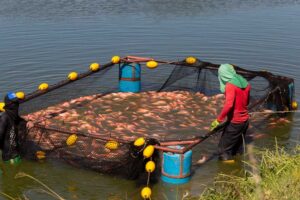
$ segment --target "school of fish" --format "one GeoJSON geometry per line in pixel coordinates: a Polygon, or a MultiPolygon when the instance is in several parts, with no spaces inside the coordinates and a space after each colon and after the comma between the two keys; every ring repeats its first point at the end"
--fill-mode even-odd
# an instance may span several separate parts
{"type": "Polygon", "coordinates": [[[224,102],[224,95],[220,94],[208,97],[201,93],[194,93],[186,91],[175,91],[173,92],[153,92],[131,93],[111,93],[103,96],[95,95],[82,97],[69,101],[23,116],[26,120],[40,125],[62,129],[76,133],[81,132],[91,134],[96,134],[131,140],[138,137],[144,136],[159,139],[185,137],[204,134],[209,131],[210,122],[215,118],[222,107],[224,102]]]}

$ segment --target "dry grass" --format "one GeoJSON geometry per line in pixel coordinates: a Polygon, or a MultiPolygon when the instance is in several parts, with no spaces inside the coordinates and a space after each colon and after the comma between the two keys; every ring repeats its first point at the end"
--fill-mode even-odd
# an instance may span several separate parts
{"type": "MultiPolygon", "coordinates": [[[[36,178],[27,174],[23,172],[18,172],[15,177],[16,179],[23,178],[27,178],[31,179],[36,182],[43,186],[43,189],[36,189],[36,191],[42,192],[47,194],[51,196],[55,199],[62,200],[66,200],[58,194],[44,183],[36,178]]],[[[0,191],[0,195],[1,195],[7,199],[12,200],[29,200],[29,199],[24,193],[22,196],[14,197],[8,194],[1,192],[0,191]]]]}
{"type": "Polygon", "coordinates": [[[274,151],[266,150],[257,153],[253,153],[253,147],[249,146],[248,149],[249,163],[245,163],[251,168],[247,170],[244,177],[241,177],[230,175],[221,174],[217,176],[213,187],[207,187],[199,197],[188,198],[191,200],[236,200],[279,200],[277,199],[295,200],[300,198],[300,146],[296,147],[292,153],[288,153],[282,148],[276,147],[274,151]]]}

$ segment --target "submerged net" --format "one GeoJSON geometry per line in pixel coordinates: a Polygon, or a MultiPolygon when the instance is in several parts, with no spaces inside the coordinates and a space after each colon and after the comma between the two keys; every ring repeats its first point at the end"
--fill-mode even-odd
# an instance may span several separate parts
{"type": "MultiPolygon", "coordinates": [[[[220,94],[217,73],[219,65],[198,60],[193,64],[189,64],[185,61],[175,62],[169,62],[159,61],[159,67],[155,69],[142,68],[142,91],[138,93],[118,93],[119,75],[119,68],[123,63],[115,64],[109,63],[102,66],[99,71],[95,72],[90,71],[80,74],[77,81],[65,80],[49,87],[48,91],[38,91],[28,94],[21,105],[21,113],[25,120],[34,122],[34,126],[25,132],[22,141],[22,154],[29,158],[37,159],[37,152],[45,152],[47,158],[58,158],[76,166],[83,167],[105,173],[123,175],[129,178],[136,178],[141,176],[145,164],[149,159],[160,160],[157,151],[152,158],[144,159],[142,154],[144,148],[149,144],[159,145],[167,141],[188,141],[199,138],[209,132],[209,124],[221,110],[224,100],[224,95],[220,94]],[[140,147],[133,146],[133,141],[139,137],[147,138],[146,144],[140,147]],[[77,138],[76,143],[68,146],[66,142],[71,134],[76,134],[77,138]],[[107,141],[116,141],[118,145],[114,150],[106,147],[107,141]]],[[[273,110],[278,111],[292,110],[294,92],[294,83],[293,79],[281,76],[277,76],[265,71],[251,71],[235,66],[236,71],[248,80],[252,87],[249,109],[255,111],[273,110]]],[[[261,125],[263,120],[255,122],[261,125]]]]}

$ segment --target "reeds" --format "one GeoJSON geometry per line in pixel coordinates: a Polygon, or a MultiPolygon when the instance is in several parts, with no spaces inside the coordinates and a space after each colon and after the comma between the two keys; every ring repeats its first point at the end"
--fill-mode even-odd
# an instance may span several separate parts
{"type": "MultiPolygon", "coordinates": [[[[51,196],[55,199],[62,200],[66,200],[63,198],[53,190],[44,183],[36,178],[23,172],[18,172],[15,177],[16,179],[23,178],[28,178],[33,180],[38,183],[45,188],[43,189],[34,189],[37,191],[45,193],[51,196]]],[[[10,200],[29,200],[29,198],[24,194],[21,196],[16,197],[12,197],[11,195],[4,193],[0,191],[0,195],[1,195],[5,197],[10,200]]]]}
{"type": "Polygon", "coordinates": [[[253,146],[248,146],[248,152],[249,162],[245,163],[251,168],[245,172],[243,177],[222,174],[218,175],[212,187],[207,187],[199,197],[189,198],[195,200],[236,200],[276,200],[280,199],[295,200],[300,198],[300,146],[295,147],[289,154],[284,148],[280,148],[276,145],[275,151],[267,150],[254,153],[253,146]]]}

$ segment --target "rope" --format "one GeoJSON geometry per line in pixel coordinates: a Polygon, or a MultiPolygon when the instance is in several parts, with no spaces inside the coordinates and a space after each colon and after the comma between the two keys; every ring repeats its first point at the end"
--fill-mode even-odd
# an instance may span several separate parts
{"type": "Polygon", "coordinates": [[[148,172],[147,183],[146,185],[149,186],[150,180],[150,174],[152,173],[148,172]]]}
{"type": "MultiPolygon", "coordinates": [[[[124,140],[119,138],[115,138],[109,137],[93,134],[88,134],[81,132],[77,132],[74,134],[80,135],[78,136],[88,137],[105,141],[113,140],[121,143],[125,143],[126,144],[132,142],[130,141],[124,140]]],[[[36,124],[33,126],[35,127],[46,130],[58,132],[65,134],[69,134],[69,135],[73,134],[75,133],[74,132],[57,128],[47,127],[42,125],[36,124]]]]}
{"type": "Polygon", "coordinates": [[[277,114],[292,113],[300,113],[300,110],[285,111],[270,111],[272,110],[269,111],[265,112],[267,111],[256,112],[252,112],[248,113],[251,115],[256,114],[277,114]]]}
{"type": "MultiPolygon", "coordinates": [[[[242,134],[243,148],[243,157],[244,161],[246,161],[246,146],[244,134],[242,134]]],[[[246,163],[247,162],[243,162],[243,168],[246,169],[246,163]]],[[[246,170],[245,173],[246,175],[246,170]]]]}
{"type": "MultiPolygon", "coordinates": [[[[220,64],[215,64],[197,59],[196,63],[191,65],[191,64],[186,63],[185,60],[181,61],[167,61],[157,60],[152,58],[144,57],[131,56],[127,56],[123,58],[121,58],[121,61],[126,62],[145,62],[153,60],[159,63],[166,64],[178,65],[187,67],[191,67],[204,68],[214,70],[218,70],[220,64]]],[[[293,82],[293,79],[287,77],[275,75],[270,72],[264,70],[260,71],[246,70],[242,68],[235,65],[233,65],[236,69],[237,72],[243,75],[247,75],[253,77],[255,77],[259,75],[267,79],[269,79],[267,77],[275,79],[288,80],[289,82],[293,82]]]]}
{"type": "Polygon", "coordinates": [[[250,105],[248,110],[252,110],[254,108],[258,105],[262,103],[266,104],[267,100],[268,100],[270,95],[275,92],[279,89],[280,91],[280,89],[281,88],[277,87],[267,93],[265,96],[258,101],[251,105],[250,105]]]}
{"type": "Polygon", "coordinates": [[[111,63],[112,62],[104,64],[98,71],[89,71],[79,74],[77,79],[75,80],[63,80],[53,85],[49,86],[49,88],[45,91],[41,91],[37,90],[33,92],[28,94],[25,99],[21,100],[20,99],[20,103],[23,103],[40,96],[50,92],[61,87],[62,87],[66,85],[77,81],[91,75],[102,71],[109,68],[115,64],[111,63]]]}

